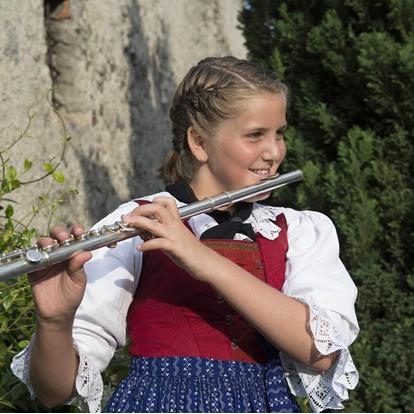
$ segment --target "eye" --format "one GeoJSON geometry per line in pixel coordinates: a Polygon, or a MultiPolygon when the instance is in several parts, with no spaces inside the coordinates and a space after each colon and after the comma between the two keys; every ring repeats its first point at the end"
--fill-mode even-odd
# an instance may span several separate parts
{"type": "Polygon", "coordinates": [[[286,131],[286,127],[283,127],[276,131],[276,139],[279,140],[283,140],[285,136],[286,131]]]}
{"type": "Polygon", "coordinates": [[[264,135],[262,131],[256,131],[249,133],[247,136],[251,138],[258,139],[262,137],[264,136],[262,135],[264,135]]]}

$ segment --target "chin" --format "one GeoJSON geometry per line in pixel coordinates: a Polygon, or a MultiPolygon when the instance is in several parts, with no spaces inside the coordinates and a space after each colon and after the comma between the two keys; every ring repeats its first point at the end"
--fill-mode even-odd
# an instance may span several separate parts
{"type": "Polygon", "coordinates": [[[269,198],[271,194],[271,191],[268,191],[268,192],[257,195],[252,197],[245,200],[243,201],[247,202],[251,202],[251,203],[265,200],[269,198]]]}

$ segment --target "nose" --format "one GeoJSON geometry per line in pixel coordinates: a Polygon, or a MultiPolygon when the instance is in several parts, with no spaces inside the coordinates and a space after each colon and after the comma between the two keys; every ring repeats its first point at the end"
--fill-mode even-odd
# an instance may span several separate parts
{"type": "Polygon", "coordinates": [[[263,153],[263,159],[268,162],[280,163],[284,156],[285,152],[285,144],[283,140],[278,140],[273,136],[266,139],[265,147],[263,153]]]}

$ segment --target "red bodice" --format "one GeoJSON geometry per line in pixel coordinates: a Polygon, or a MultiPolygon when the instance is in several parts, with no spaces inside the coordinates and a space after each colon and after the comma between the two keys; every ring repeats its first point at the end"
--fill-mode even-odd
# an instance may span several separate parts
{"type": "MultiPolygon", "coordinates": [[[[155,357],[174,356],[194,356],[225,360],[236,360],[248,362],[265,362],[267,358],[258,341],[257,332],[224,301],[223,297],[208,284],[195,279],[169,259],[161,250],[144,253],[143,266],[137,291],[129,310],[127,319],[129,335],[131,340],[130,353],[135,356],[155,357]]],[[[285,218],[282,214],[277,217],[276,224],[282,229],[277,239],[270,241],[257,233],[257,242],[226,240],[203,240],[205,244],[257,277],[277,289],[281,289],[284,281],[287,244],[287,226],[285,218]]]]}

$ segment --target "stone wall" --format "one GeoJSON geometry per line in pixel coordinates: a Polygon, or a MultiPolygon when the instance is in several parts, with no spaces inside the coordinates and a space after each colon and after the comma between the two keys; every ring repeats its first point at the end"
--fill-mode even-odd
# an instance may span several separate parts
{"type": "MultiPolygon", "coordinates": [[[[36,113],[31,130],[33,138],[27,139],[11,156],[20,166],[27,157],[38,166],[52,158],[58,159],[61,149],[61,125],[46,101],[47,92],[53,87],[53,96],[71,139],[60,168],[66,178],[65,186],[79,189],[79,195],[68,199],[56,219],[66,223],[81,222],[88,226],[126,200],[160,190],[163,184],[156,178],[157,169],[170,145],[169,105],[176,86],[189,67],[205,56],[231,54],[243,58],[246,54],[241,33],[237,28],[237,16],[243,0],[69,0],[63,1],[15,0],[11,2],[0,2],[0,19],[2,26],[0,33],[0,149],[24,128],[28,109],[36,113]]],[[[46,190],[47,183],[40,182],[21,191],[16,198],[26,201],[19,204],[19,209],[29,209],[31,200],[46,190]]],[[[47,217],[41,216],[36,220],[43,228],[47,217]]],[[[34,170],[26,173],[34,177],[42,173],[34,170]]]]}

